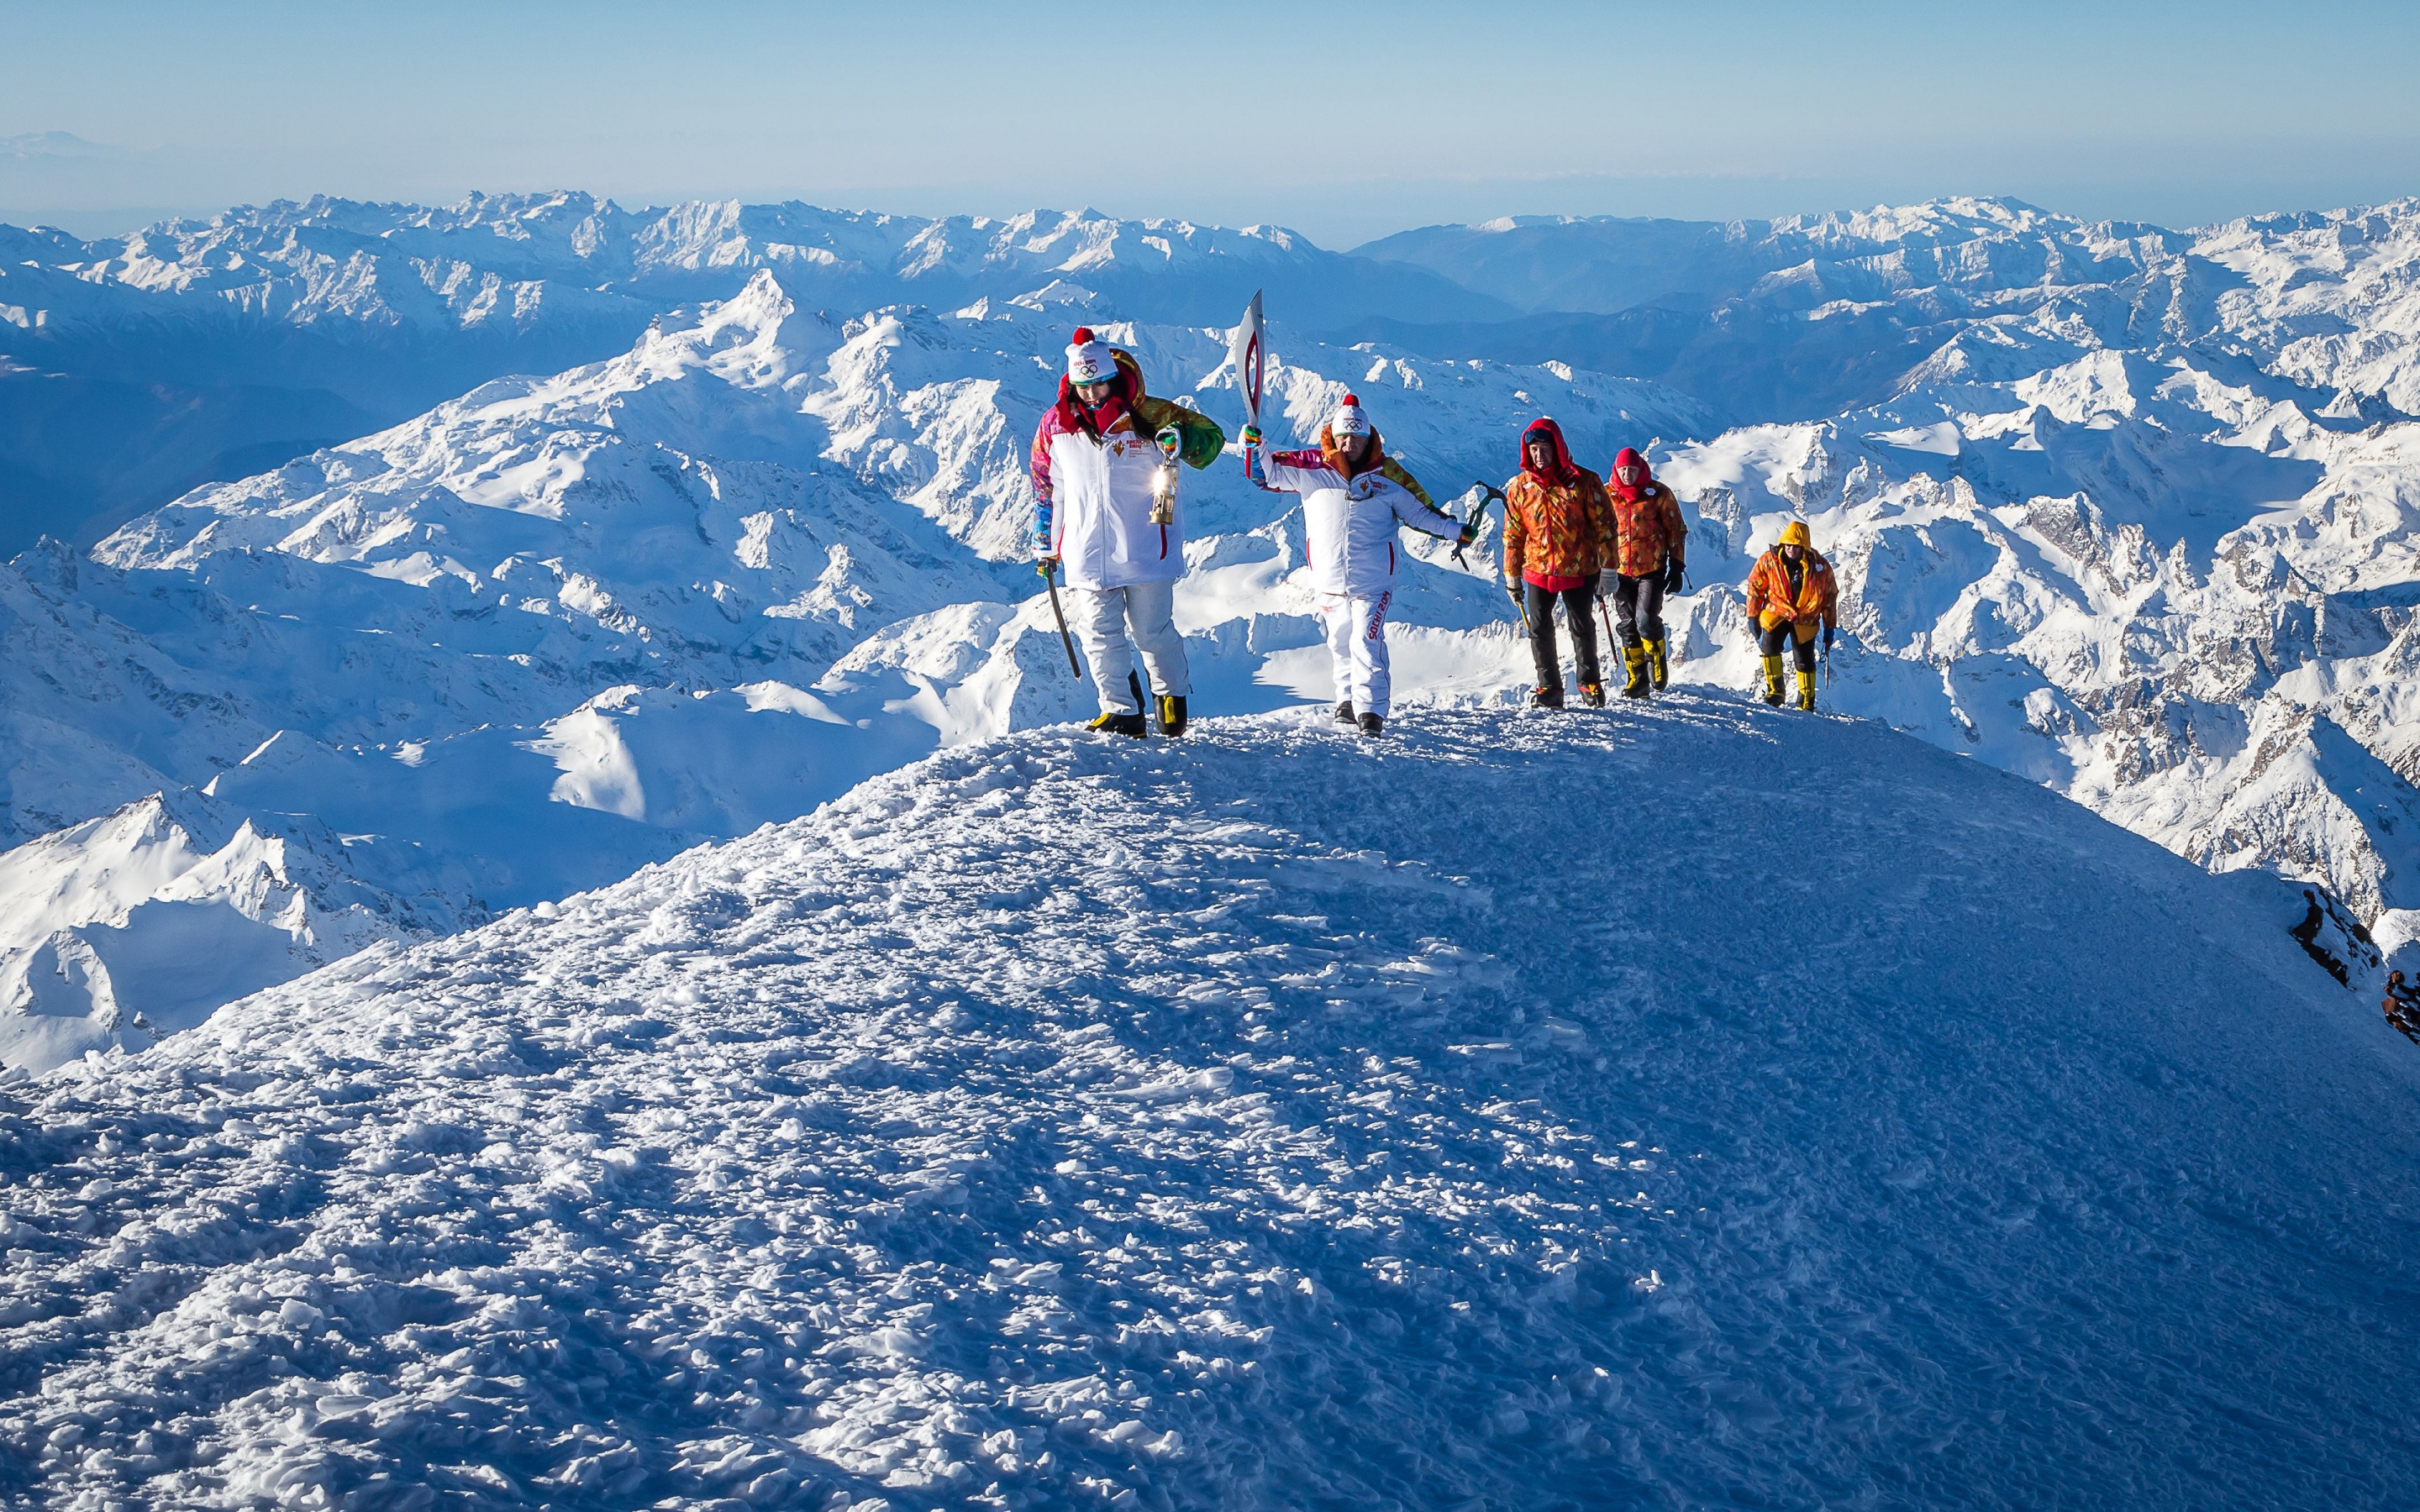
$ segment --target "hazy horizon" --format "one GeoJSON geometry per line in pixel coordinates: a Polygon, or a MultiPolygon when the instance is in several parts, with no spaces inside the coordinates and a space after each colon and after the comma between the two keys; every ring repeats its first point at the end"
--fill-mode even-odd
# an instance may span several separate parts
{"type": "Polygon", "coordinates": [[[2254,216],[2337,212],[2391,203],[2420,193],[2346,196],[2248,207],[2225,214],[2188,218],[2094,211],[2001,192],[1970,189],[1872,197],[1775,199],[1776,208],[1739,212],[1684,207],[1481,210],[1391,223],[1373,222],[1349,237],[1322,236],[1279,214],[1209,215],[1179,208],[1119,210],[1113,204],[1088,202],[967,204],[928,189],[850,196],[782,193],[610,194],[577,184],[537,187],[473,186],[458,193],[416,198],[347,193],[329,189],[219,203],[108,208],[48,212],[0,205],[0,224],[24,229],[45,225],[87,241],[120,237],[172,220],[204,221],[230,210],[283,201],[303,204],[316,194],[361,203],[406,203],[433,208],[458,205],[474,193],[496,197],[590,193],[628,211],[643,212],[688,202],[735,200],[744,204],[807,203],[825,209],[936,219],[956,215],[1006,219],[1027,212],[1094,210],[1125,220],[1171,219],[1231,228],[1260,224],[1280,225],[1330,251],[1347,251],[1396,233],[1444,224],[1476,224],[1501,219],[1604,217],[1705,222],[1754,222],[1901,207],[1957,198],[2005,199],[2081,220],[2140,223],[2180,232],[2254,216]]]}
{"type": "Polygon", "coordinates": [[[0,152],[0,219],[106,236],[163,217],[313,195],[444,204],[468,193],[581,190],[630,206],[732,196],[925,215],[1091,206],[1123,217],[1283,224],[1333,249],[1417,226],[1527,214],[1761,219],[1970,194],[2005,195],[2073,215],[2186,227],[2271,211],[2334,208],[2420,194],[2420,115],[2410,82],[2420,57],[2420,15],[2364,0],[2277,23],[2269,8],[2240,3],[2106,7],[2059,0],[2012,15],[1871,0],[1823,12],[1762,2],[1698,8],[1544,2],[1489,8],[1231,6],[1171,28],[1075,33],[964,3],[927,3],[904,12],[743,0],[666,15],[624,2],[476,8],[444,0],[400,14],[272,1],[206,10],[139,0],[103,11],[29,9],[9,23],[22,68],[0,107],[0,143],[66,132],[83,145],[0,152]]]}

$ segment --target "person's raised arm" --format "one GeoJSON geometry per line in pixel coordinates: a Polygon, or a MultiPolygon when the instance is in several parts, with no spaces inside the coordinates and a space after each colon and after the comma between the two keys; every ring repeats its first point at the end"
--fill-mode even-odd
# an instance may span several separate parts
{"type": "Polygon", "coordinates": [[[1264,491],[1299,494],[1307,491],[1311,482],[1305,470],[1284,460],[1285,454],[1270,454],[1264,449],[1258,427],[1247,425],[1243,434],[1244,458],[1248,478],[1264,491]]]}
{"type": "Polygon", "coordinates": [[[1197,470],[1206,469],[1222,454],[1225,444],[1225,433],[1211,418],[1198,410],[1166,400],[1147,395],[1137,402],[1136,411],[1144,427],[1156,435],[1172,427],[1179,432],[1178,455],[1185,464],[1197,470]]]}

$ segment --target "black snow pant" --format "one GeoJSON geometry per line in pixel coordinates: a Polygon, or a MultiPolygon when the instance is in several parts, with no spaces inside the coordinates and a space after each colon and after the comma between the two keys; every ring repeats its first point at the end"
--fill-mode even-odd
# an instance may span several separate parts
{"type": "Polygon", "coordinates": [[[1596,627],[1592,615],[1596,580],[1593,577],[1577,587],[1558,592],[1524,581],[1524,597],[1538,687],[1560,695],[1564,688],[1554,622],[1554,607],[1559,599],[1565,606],[1579,681],[1583,685],[1603,682],[1599,667],[1596,627]]]}
{"type": "Polygon", "coordinates": [[[1666,634],[1661,613],[1665,589],[1661,572],[1642,577],[1617,575],[1613,596],[1616,634],[1625,647],[1637,647],[1645,640],[1661,641],[1666,634]]]}
{"type": "Polygon", "coordinates": [[[1786,645],[1792,648],[1794,664],[1798,671],[1813,673],[1816,666],[1815,626],[1809,625],[1806,639],[1796,639],[1793,625],[1789,621],[1762,631],[1761,641],[1762,654],[1769,656],[1781,655],[1786,645]]]}

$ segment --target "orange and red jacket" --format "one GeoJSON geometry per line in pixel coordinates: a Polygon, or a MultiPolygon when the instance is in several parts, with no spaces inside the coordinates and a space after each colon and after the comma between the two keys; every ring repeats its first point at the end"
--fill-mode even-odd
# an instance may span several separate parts
{"type": "Polygon", "coordinates": [[[1508,583],[1528,582],[1554,591],[1576,587],[1599,572],[1615,548],[1616,527],[1611,505],[1599,475],[1573,463],[1559,426],[1550,419],[1540,419],[1523,434],[1521,472],[1507,483],[1502,569],[1508,583]],[[1529,462],[1528,444],[1530,435],[1544,435],[1552,440],[1556,465],[1540,471],[1529,462]]]}
{"type": "Polygon", "coordinates": [[[1819,618],[1825,628],[1838,626],[1837,587],[1830,564],[1810,548],[1804,548],[1804,569],[1797,592],[1792,594],[1787,566],[1777,548],[1767,550],[1758,561],[1746,583],[1746,612],[1761,630],[1788,623],[1809,626],[1819,618]]]}
{"type": "Polygon", "coordinates": [[[1648,465],[1636,450],[1624,447],[1619,455],[1606,486],[1617,530],[1617,547],[1606,565],[1624,577],[1642,578],[1662,573],[1668,562],[1683,562],[1687,533],[1676,497],[1668,486],[1647,475],[1635,488],[1623,485],[1619,478],[1624,465],[1637,465],[1644,474],[1648,465]]]}

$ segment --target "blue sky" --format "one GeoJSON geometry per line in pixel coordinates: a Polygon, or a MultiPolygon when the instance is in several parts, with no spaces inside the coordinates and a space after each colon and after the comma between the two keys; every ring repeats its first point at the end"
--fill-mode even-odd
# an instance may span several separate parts
{"type": "Polygon", "coordinates": [[[1076,206],[1238,224],[1278,221],[1338,247],[1409,225],[1520,212],[1761,216],[1967,193],[2005,193],[2076,213],[2181,224],[2420,193],[2420,8],[2377,4],[1844,4],[1063,6],[539,3],[42,4],[0,0],[11,77],[0,99],[0,138],[58,131],[110,150],[0,158],[0,217],[98,231],[155,213],[312,193],[448,201],[470,190],[588,189],[634,204],[728,194],[929,213],[1076,206]]]}

